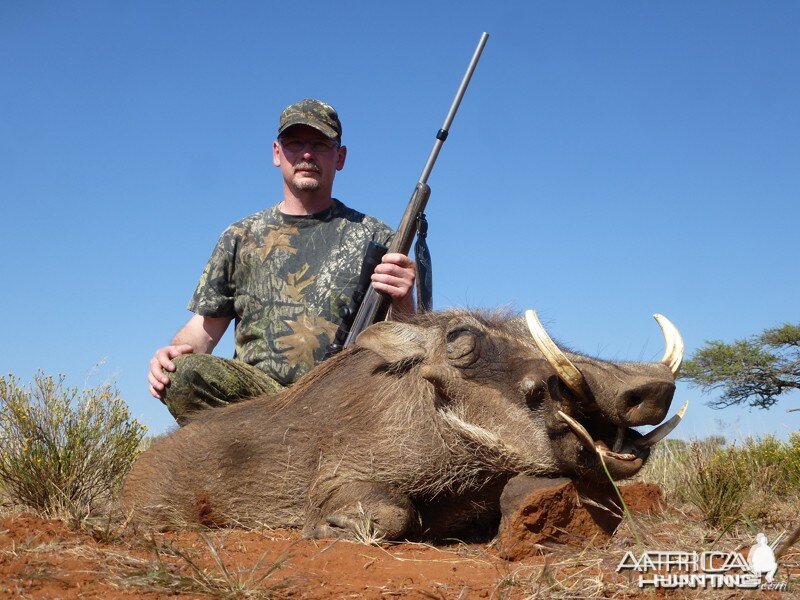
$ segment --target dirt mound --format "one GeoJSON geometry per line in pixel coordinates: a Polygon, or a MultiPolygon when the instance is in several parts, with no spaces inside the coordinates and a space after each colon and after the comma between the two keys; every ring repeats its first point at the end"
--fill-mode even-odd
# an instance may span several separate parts
{"type": "Polygon", "coordinates": [[[619,487],[626,505],[629,510],[635,513],[641,513],[653,515],[661,513],[667,506],[664,500],[661,489],[657,484],[649,483],[636,483],[621,486],[619,487]]]}
{"type": "MultiPolygon", "coordinates": [[[[611,485],[586,485],[566,479],[544,479],[525,476],[519,476],[512,479],[504,490],[501,499],[502,520],[498,540],[499,555],[508,560],[519,560],[540,554],[544,546],[555,544],[567,544],[585,546],[610,537],[621,523],[624,512],[616,492],[611,485]]],[[[626,505],[633,512],[658,513],[664,508],[661,492],[657,485],[638,483],[619,487],[626,505]]]]}

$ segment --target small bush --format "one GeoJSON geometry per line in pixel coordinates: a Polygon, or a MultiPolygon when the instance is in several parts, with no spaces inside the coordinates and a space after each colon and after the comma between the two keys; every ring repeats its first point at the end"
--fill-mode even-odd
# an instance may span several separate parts
{"type": "Polygon", "coordinates": [[[80,391],[65,387],[63,375],[56,379],[39,372],[30,388],[20,386],[14,376],[0,377],[0,486],[12,501],[51,516],[63,516],[79,520],[89,515],[104,502],[108,502],[116,493],[134,458],[146,428],[132,418],[125,403],[111,384],[80,391]]]}
{"type": "Polygon", "coordinates": [[[788,442],[784,442],[770,435],[760,439],[747,438],[737,452],[736,459],[746,468],[759,475],[768,473],[772,475],[772,483],[771,490],[777,494],[787,494],[800,492],[800,431],[791,434],[788,442]]]}

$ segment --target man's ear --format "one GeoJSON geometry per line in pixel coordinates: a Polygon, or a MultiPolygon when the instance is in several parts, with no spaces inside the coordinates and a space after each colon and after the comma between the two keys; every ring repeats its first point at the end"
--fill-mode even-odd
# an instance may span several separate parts
{"type": "Polygon", "coordinates": [[[280,148],[279,144],[276,139],[273,143],[273,165],[280,168],[281,163],[280,148]]]}
{"type": "Polygon", "coordinates": [[[347,146],[339,146],[338,151],[336,169],[338,171],[342,170],[345,164],[347,153],[347,146]]]}
{"type": "Polygon", "coordinates": [[[427,347],[430,341],[430,334],[427,330],[417,326],[405,323],[384,321],[372,325],[362,332],[356,339],[355,345],[372,351],[379,355],[388,363],[392,364],[402,362],[417,362],[425,358],[427,354],[427,347]]]}

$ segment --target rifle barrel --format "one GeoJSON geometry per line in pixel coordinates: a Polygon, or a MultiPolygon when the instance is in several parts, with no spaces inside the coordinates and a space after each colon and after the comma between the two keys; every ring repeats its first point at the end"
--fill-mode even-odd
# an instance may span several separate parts
{"type": "Polygon", "coordinates": [[[489,36],[487,32],[483,32],[480,38],[471,60],[442,126],[436,136],[436,140],[419,179],[419,183],[426,183],[437,159],[442,146],[447,137],[450,127],[462,100],[489,36]]]}

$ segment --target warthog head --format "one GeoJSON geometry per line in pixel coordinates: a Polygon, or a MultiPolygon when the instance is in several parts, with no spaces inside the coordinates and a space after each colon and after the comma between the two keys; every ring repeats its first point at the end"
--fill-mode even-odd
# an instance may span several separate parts
{"type": "Polygon", "coordinates": [[[645,436],[632,427],[661,424],[667,415],[675,389],[674,383],[683,355],[683,342],[677,329],[662,315],[654,315],[666,338],[666,352],[661,361],[654,363],[619,363],[605,361],[560,349],[549,337],[533,311],[528,311],[523,319],[492,319],[473,313],[454,311],[438,314],[431,323],[418,320],[412,323],[382,323],[368,329],[358,339],[357,346],[373,350],[384,357],[395,371],[416,367],[418,375],[433,384],[440,410],[446,414],[452,404],[455,412],[468,414],[463,420],[504,441],[511,448],[523,440],[507,439],[514,433],[490,413],[503,411],[502,401],[528,408],[531,419],[545,426],[558,474],[604,479],[606,469],[614,479],[629,478],[640,470],[649,456],[650,447],[676,427],[686,408],[645,436]]]}
{"type": "Polygon", "coordinates": [[[666,418],[675,390],[674,380],[679,371],[685,347],[679,332],[667,318],[658,314],[654,315],[665,337],[666,349],[663,358],[658,363],[612,363],[561,350],[550,340],[534,311],[527,311],[526,320],[535,344],[558,376],[547,378],[546,386],[532,385],[533,389],[551,405],[561,423],[551,429],[550,434],[557,449],[556,455],[566,468],[578,475],[602,475],[603,463],[614,479],[630,478],[642,467],[649,456],[650,447],[662,439],[678,425],[686,409],[686,404],[669,420],[643,436],[632,427],[660,424],[666,418]]]}

